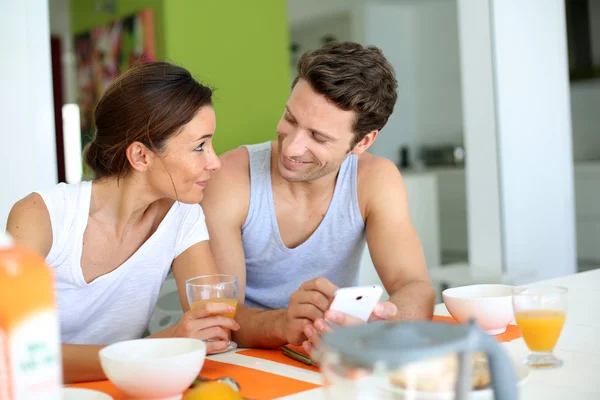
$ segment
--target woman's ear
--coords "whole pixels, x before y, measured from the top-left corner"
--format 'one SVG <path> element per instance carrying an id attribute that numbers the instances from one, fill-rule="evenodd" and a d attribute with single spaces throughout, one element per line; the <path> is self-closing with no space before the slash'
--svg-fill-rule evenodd
<path id="1" fill-rule="evenodd" d="M 129 162 L 132 168 L 133 169 L 140 172 L 145 172 L 149 168 L 151 164 L 153 159 L 154 153 L 143 144 L 140 142 L 136 141 L 131 143 L 126 150 L 126 155 Z"/>

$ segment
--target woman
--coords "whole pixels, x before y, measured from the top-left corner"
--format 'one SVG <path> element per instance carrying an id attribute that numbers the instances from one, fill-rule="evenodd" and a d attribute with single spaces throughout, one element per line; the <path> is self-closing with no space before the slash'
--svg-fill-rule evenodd
<path id="1" fill-rule="evenodd" d="M 95 109 L 95 136 L 84 152 L 85 163 L 95 172 L 96 179 L 78 184 L 60 184 L 48 190 L 31 194 L 15 204 L 9 215 L 7 230 L 17 241 L 42 254 L 54 271 L 60 320 L 65 382 L 72 382 L 104 379 L 97 353 L 104 345 L 127 339 L 140 338 L 147 326 L 158 297 L 159 290 L 170 268 L 174 273 L 184 314 L 178 324 L 154 335 L 154 337 L 189 337 L 207 340 L 208 353 L 226 349 L 228 337 L 224 328 L 235 330 L 240 328 L 234 320 L 216 315 L 230 311 L 228 305 L 212 303 L 189 310 L 184 282 L 190 277 L 217 272 L 208 243 L 208 233 L 200 203 L 211 173 L 219 169 L 220 163 L 211 143 L 215 130 L 215 115 L 211 101 L 212 91 L 194 80 L 185 69 L 165 63 L 146 63 L 135 66 L 118 78 L 107 90 Z"/>

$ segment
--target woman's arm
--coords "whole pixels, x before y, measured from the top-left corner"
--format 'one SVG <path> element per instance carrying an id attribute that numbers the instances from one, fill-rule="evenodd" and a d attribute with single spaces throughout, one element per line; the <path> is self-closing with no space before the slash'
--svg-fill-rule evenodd
<path id="1" fill-rule="evenodd" d="M 62 344 L 62 353 L 63 379 L 65 384 L 103 380 L 107 379 L 101 367 L 98 353 L 105 346 L 101 345 L 88 345 Z"/>
<path id="2" fill-rule="evenodd" d="M 190 247 L 175 259 L 172 266 L 176 281 L 184 314 L 176 325 L 165 329 L 150 336 L 150 338 L 173 337 L 188 337 L 211 341 L 206 343 L 208 353 L 226 349 L 228 336 L 224 328 L 232 330 L 238 330 L 239 326 L 234 320 L 218 315 L 230 312 L 229 305 L 221 303 L 207 303 L 190 310 L 187 300 L 185 281 L 194 276 L 218 273 L 207 242 L 203 241 Z M 63 370 L 65 383 L 72 383 L 107 379 L 101 367 L 98 353 L 105 346 L 62 344 L 63 358 Z"/>
<path id="3" fill-rule="evenodd" d="M 191 246 L 179 255 L 172 264 L 172 268 L 178 290 L 181 306 L 185 313 L 180 322 L 189 319 L 188 315 L 197 311 L 197 307 L 190 311 L 190 306 L 188 302 L 186 288 L 186 280 L 197 276 L 220 273 L 213 258 L 208 241 L 204 240 Z M 229 340 L 229 335 L 225 329 L 236 331 L 239 329 L 238 323 L 231 319 L 218 316 L 220 314 L 231 313 L 233 309 L 230 310 L 228 305 L 221 303 L 205 303 L 212 311 L 200 313 L 201 317 L 194 318 L 205 318 L 205 323 L 209 324 L 204 332 L 199 332 L 204 340 L 210 339 L 207 343 L 207 352 L 210 353 L 217 351 L 223 350 L 227 347 Z M 161 335 L 160 331 L 157 335 Z"/>
<path id="4" fill-rule="evenodd" d="M 190 309 L 187 298 L 186 287 L 186 280 L 197 276 L 220 273 L 215 263 L 208 241 L 202 241 L 191 246 L 183 252 L 173 261 L 172 268 L 173 274 L 175 278 L 182 310 L 186 311 Z"/>
<path id="5" fill-rule="evenodd" d="M 207 303 L 186 312 L 177 324 L 148 337 L 150 338 L 171 337 L 186 337 L 204 340 L 211 339 L 217 339 L 207 343 L 207 353 L 218 351 L 227 347 L 227 334 L 223 328 L 235 330 L 239 329 L 239 325 L 234 320 L 218 315 L 232 312 L 227 304 L 219 303 Z M 103 380 L 107 378 L 102 369 L 98 353 L 105 345 L 86 345 L 62 344 L 62 358 L 64 382 L 71 383 Z"/>

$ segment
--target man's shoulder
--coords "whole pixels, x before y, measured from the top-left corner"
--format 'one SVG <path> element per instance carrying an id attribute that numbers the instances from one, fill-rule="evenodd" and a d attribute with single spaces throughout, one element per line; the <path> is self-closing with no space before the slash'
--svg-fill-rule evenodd
<path id="1" fill-rule="evenodd" d="M 380 180 L 378 179 L 396 178 L 396 179 L 400 178 L 400 173 L 396 165 L 390 160 L 386 158 L 372 155 L 372 154 L 365 152 L 358 156 L 358 179 L 366 182 L 375 179 Z"/>
<path id="2" fill-rule="evenodd" d="M 229 181 L 231 181 L 243 183 L 249 185 L 250 183 L 250 152 L 258 154 L 258 153 L 268 151 L 270 155 L 272 147 L 272 142 L 265 142 L 257 144 L 239 147 L 228 151 L 224 153 L 220 156 L 221 164 L 221 169 L 214 175 L 220 179 L 223 177 Z M 258 171 L 253 171 L 254 173 Z"/>
<path id="3" fill-rule="evenodd" d="M 221 167 L 218 173 L 234 173 L 232 174 L 243 172 L 249 170 L 249 155 L 248 150 L 244 147 L 239 147 L 228 151 L 224 153 L 219 157 L 221 161 Z"/>
<path id="4" fill-rule="evenodd" d="M 397 166 L 391 161 L 385 158 L 363 153 L 359 157 L 357 178 L 357 182 L 359 202 L 365 211 L 363 215 L 368 215 L 373 206 L 381 203 L 392 197 L 397 201 L 402 201 L 406 196 L 406 191 L 403 179 Z"/>
<path id="5" fill-rule="evenodd" d="M 249 158 L 248 152 L 245 148 L 239 147 L 228 151 L 220 155 L 221 166 L 219 170 L 212 173 L 207 186 L 204 190 L 204 197 L 201 203 L 208 218 L 212 214 L 220 214 L 220 212 L 234 213 L 238 210 L 241 214 L 247 209 L 249 202 L 250 185 Z"/>

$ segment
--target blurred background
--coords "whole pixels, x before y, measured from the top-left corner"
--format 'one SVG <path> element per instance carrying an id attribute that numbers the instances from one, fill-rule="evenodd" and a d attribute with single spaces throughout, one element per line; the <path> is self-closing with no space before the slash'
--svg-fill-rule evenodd
<path id="1" fill-rule="evenodd" d="M 168 60 L 189 69 L 197 79 L 215 88 L 215 106 L 218 124 L 214 145 L 219 153 L 243 145 L 272 139 L 295 76 L 295 63 L 303 53 L 330 41 L 351 40 L 380 47 L 396 69 L 400 93 L 394 113 L 369 152 L 392 160 L 401 170 L 408 189 L 411 214 L 422 241 L 431 275 L 440 288 L 478 282 L 517 282 L 558 276 L 600 267 L 600 37 L 600 2 L 589 0 L 285 0 L 240 1 L 155 0 L 0 0 L 1 83 L 0 103 L 2 183 L 0 198 L 0 223 L 4 225 L 12 203 L 37 188 L 91 178 L 81 163 L 81 150 L 91 136 L 93 107 L 108 84 L 132 63 L 141 60 Z M 377 281 L 367 251 L 360 279 L 364 282 Z"/>

